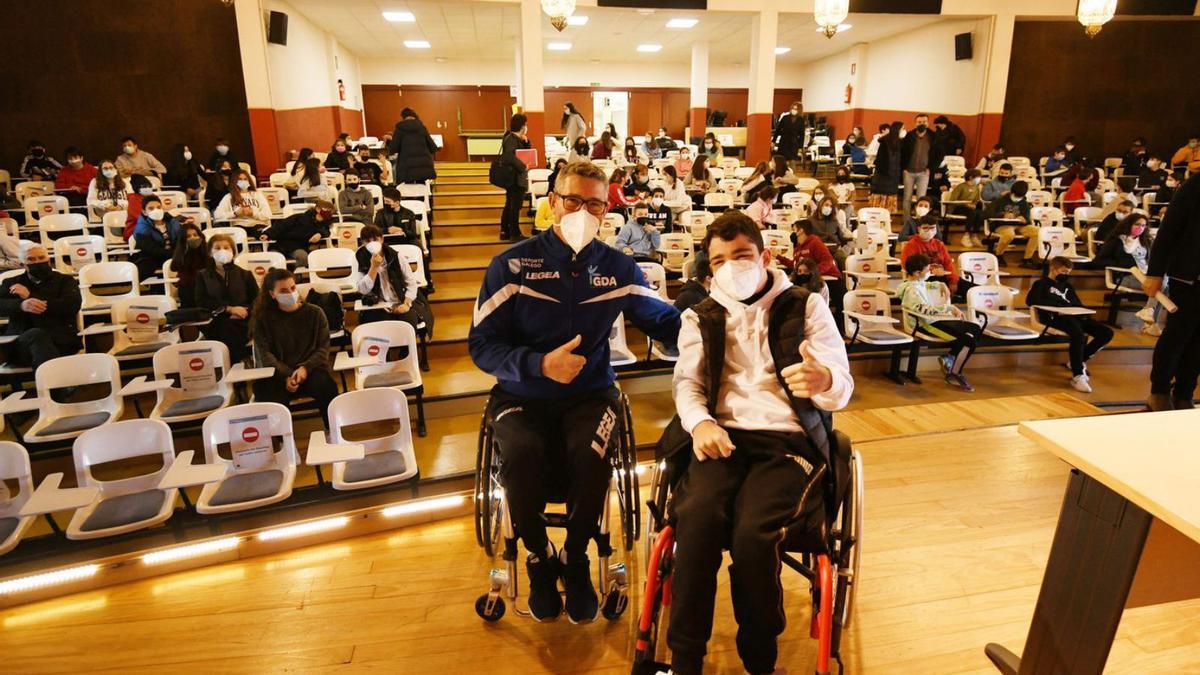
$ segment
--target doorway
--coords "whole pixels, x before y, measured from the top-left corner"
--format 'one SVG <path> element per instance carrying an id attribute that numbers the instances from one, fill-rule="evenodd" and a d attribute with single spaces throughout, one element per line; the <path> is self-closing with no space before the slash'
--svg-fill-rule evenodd
<path id="1" fill-rule="evenodd" d="M 629 93 L 622 91 L 597 91 L 592 93 L 593 101 L 593 127 L 598 137 L 608 123 L 612 123 L 622 139 L 628 136 Z"/>

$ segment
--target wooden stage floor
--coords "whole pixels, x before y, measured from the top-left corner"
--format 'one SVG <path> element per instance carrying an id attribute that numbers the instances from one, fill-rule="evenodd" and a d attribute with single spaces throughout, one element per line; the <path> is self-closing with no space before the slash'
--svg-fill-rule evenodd
<path id="1" fill-rule="evenodd" d="M 564 620 L 544 626 L 510 615 L 496 625 L 485 624 L 474 615 L 473 601 L 485 588 L 489 559 L 476 547 L 470 518 L 455 519 L 96 590 L 0 612 L 0 671 L 7 673 L 89 672 L 254 673 L 358 671 L 388 673 L 627 673 L 632 643 L 634 611 L 615 621 L 575 627 Z M 981 400 L 846 413 L 838 423 L 853 434 L 866 466 L 866 520 L 858 611 L 842 647 L 848 673 L 990 673 L 982 648 L 992 640 L 1019 651 L 1031 617 L 1068 471 L 1064 464 L 1017 434 L 1014 422 L 1022 419 L 1096 414 L 1097 410 L 1068 395 Z M 1108 665 L 1111 673 L 1200 673 L 1200 600 L 1127 611 Z M 781 663 L 794 674 L 812 672 L 814 642 L 807 637 L 809 604 L 802 578 L 784 570 L 790 625 L 781 643 Z M 709 673 L 739 673 L 726 576 L 722 573 Z M 635 599 L 640 596 L 642 561 L 630 560 Z"/>

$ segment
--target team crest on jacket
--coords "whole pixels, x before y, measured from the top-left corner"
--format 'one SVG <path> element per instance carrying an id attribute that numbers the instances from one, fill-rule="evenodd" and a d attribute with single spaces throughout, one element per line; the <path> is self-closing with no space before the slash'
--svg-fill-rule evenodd
<path id="1" fill-rule="evenodd" d="M 595 265 L 591 265 L 587 268 L 591 286 L 599 288 L 610 287 L 617 287 L 617 282 L 615 276 L 604 276 L 599 274 Z"/>
<path id="2" fill-rule="evenodd" d="M 517 258 L 512 258 L 508 260 L 508 266 L 510 273 L 515 275 L 520 273 L 522 265 L 521 264 L 521 260 Z"/>

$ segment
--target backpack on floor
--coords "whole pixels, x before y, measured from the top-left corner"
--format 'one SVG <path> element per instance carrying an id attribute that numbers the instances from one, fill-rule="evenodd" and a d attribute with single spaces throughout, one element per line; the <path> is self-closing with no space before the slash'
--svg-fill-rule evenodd
<path id="1" fill-rule="evenodd" d="M 344 328 L 344 311 L 341 298 L 336 292 L 322 292 L 309 290 L 306 301 L 319 307 L 324 313 L 326 317 L 330 333 L 336 332 Z"/>

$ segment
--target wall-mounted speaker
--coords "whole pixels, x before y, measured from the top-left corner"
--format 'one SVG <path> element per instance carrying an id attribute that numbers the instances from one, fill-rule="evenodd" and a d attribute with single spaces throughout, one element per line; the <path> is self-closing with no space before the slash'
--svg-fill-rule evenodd
<path id="1" fill-rule="evenodd" d="M 268 24 L 268 34 L 267 38 L 269 43 L 283 45 L 287 45 L 288 19 L 288 15 L 284 13 L 270 10 Z"/>
<path id="2" fill-rule="evenodd" d="M 972 33 L 967 33 L 957 34 L 955 37 L 955 57 L 956 61 L 971 60 L 973 57 L 973 40 Z"/>

